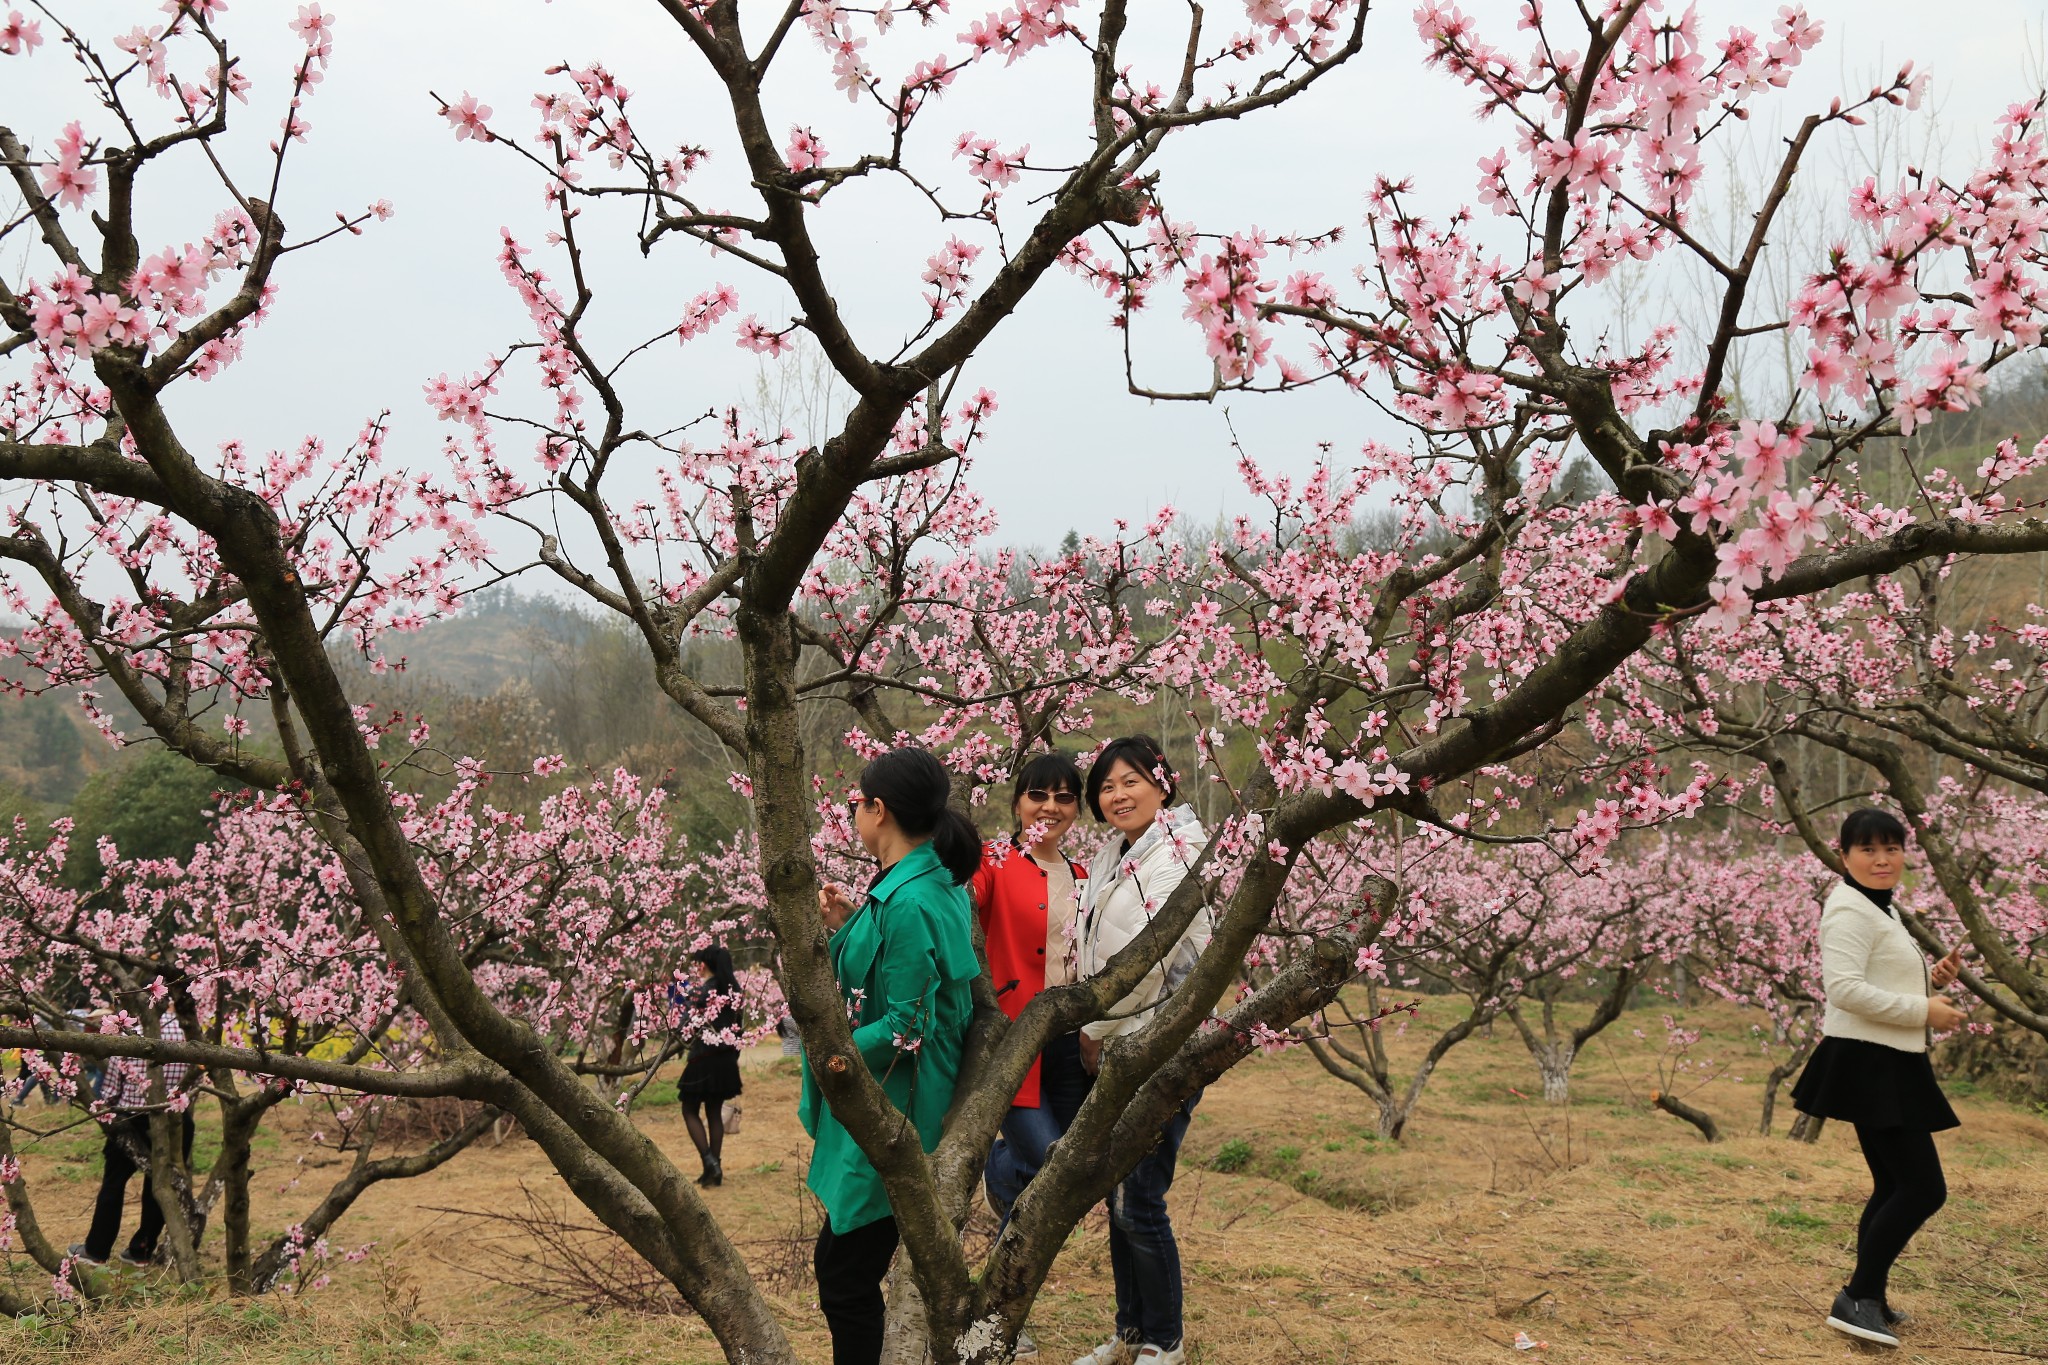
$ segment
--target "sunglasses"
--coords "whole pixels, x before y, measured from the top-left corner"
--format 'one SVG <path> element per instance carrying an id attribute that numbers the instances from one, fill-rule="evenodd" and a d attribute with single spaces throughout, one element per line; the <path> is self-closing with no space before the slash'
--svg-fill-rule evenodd
<path id="1" fill-rule="evenodd" d="M 1042 804 L 1049 801 L 1062 808 L 1076 807 L 1078 803 L 1078 794 L 1064 790 L 1055 792 L 1043 789 L 1031 789 L 1022 793 L 1023 797 L 1037 803 Z"/>
<path id="2" fill-rule="evenodd" d="M 861 808 L 870 799 L 860 794 L 855 794 L 846 798 L 846 804 L 850 819 L 857 816 Z"/>

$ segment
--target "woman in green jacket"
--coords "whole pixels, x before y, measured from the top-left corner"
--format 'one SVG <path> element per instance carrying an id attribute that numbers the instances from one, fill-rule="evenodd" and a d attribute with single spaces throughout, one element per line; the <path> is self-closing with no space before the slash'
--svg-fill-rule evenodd
<path id="1" fill-rule="evenodd" d="M 914 1124 L 926 1153 L 936 1147 L 954 1091 L 972 1011 L 971 983 L 981 969 L 972 942 L 967 884 L 981 862 L 981 841 L 970 821 L 948 806 L 949 780 L 938 760 L 922 749 L 901 747 L 870 762 L 849 805 L 862 843 L 878 861 L 881 872 L 858 903 L 842 888 L 828 884 L 820 894 L 836 976 L 848 1007 L 855 1047 L 892 1103 Z M 807 1182 L 828 1216 L 814 1251 L 819 1300 L 832 1336 L 834 1365 L 876 1365 L 883 1346 L 885 1304 L 881 1283 L 899 1239 L 890 1204 L 878 1173 L 824 1101 L 805 1057 L 799 1120 L 815 1141 Z"/>

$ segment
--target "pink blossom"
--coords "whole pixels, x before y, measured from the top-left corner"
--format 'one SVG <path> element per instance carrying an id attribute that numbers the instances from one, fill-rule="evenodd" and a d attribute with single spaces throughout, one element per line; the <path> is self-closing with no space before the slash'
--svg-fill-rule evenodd
<path id="1" fill-rule="evenodd" d="M 789 141 L 784 153 L 784 158 L 791 172 L 808 171 L 824 164 L 826 157 L 825 147 L 812 131 L 807 128 L 792 126 Z"/>
<path id="2" fill-rule="evenodd" d="M 57 161 L 42 167 L 40 180 L 43 194 L 70 208 L 83 208 L 88 197 L 96 193 L 98 188 L 98 169 L 83 163 L 86 149 L 81 125 L 74 121 L 66 126 L 56 143 Z"/>
<path id="3" fill-rule="evenodd" d="M 449 123 L 458 141 L 473 138 L 484 143 L 494 139 L 486 123 L 494 113 L 490 106 L 480 104 L 474 95 L 465 92 L 454 104 L 444 106 L 442 113 Z"/>
<path id="4" fill-rule="evenodd" d="M 750 315 L 739 323 L 738 343 L 742 348 L 775 358 L 789 350 L 792 344 L 788 339 L 794 327 L 778 332 L 761 323 L 757 317 Z"/>
<path id="5" fill-rule="evenodd" d="M 0 55 L 12 56 L 29 54 L 43 42 L 39 20 L 25 18 L 20 11 L 10 11 L 4 24 L 0 24 Z"/>
<path id="6" fill-rule="evenodd" d="M 1724 633 L 1733 632 L 1750 613 L 1752 604 L 1748 596 L 1737 583 L 1727 579 L 1717 579 L 1708 588 L 1711 606 L 1700 618 L 1702 625 L 1707 629 Z"/>

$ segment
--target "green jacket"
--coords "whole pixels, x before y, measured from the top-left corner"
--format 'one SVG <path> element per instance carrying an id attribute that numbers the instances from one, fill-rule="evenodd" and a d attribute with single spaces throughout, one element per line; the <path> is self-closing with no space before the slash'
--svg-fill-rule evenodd
<path id="1" fill-rule="evenodd" d="M 855 1046 L 893 1104 L 914 1122 L 926 1153 L 936 1147 L 954 1091 L 972 1012 L 971 982 L 981 969 L 972 944 L 970 901 L 926 842 L 892 866 L 829 942 L 837 978 L 847 1002 Z M 805 1057 L 799 1115 L 804 1130 L 815 1139 L 807 1183 L 824 1206 L 833 1232 L 841 1235 L 890 1215 L 892 1210 L 878 1173 L 825 1103 Z"/>

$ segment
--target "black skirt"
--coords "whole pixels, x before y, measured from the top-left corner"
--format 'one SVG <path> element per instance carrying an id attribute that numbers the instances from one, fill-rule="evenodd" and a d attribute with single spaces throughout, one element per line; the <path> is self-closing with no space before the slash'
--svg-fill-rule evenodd
<path id="1" fill-rule="evenodd" d="M 691 1049 L 677 1087 L 679 1100 L 717 1102 L 731 1099 L 743 1093 L 737 1052 L 735 1048 L 697 1045 Z"/>
<path id="2" fill-rule="evenodd" d="M 1855 1124 L 1933 1132 L 1959 1127 L 1959 1121 L 1939 1086 L 1926 1053 L 1904 1051 L 1866 1040 L 1828 1037 L 1819 1044 L 1793 1088 L 1791 1096 L 1799 1113 Z"/>

